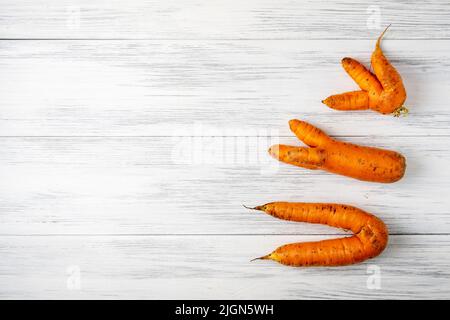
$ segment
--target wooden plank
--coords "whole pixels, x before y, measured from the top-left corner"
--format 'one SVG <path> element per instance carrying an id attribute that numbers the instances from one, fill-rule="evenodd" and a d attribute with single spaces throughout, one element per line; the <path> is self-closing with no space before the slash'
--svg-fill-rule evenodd
<path id="1" fill-rule="evenodd" d="M 446 298 L 450 296 L 450 274 L 448 269 L 450 244 L 450 236 L 392 236 L 388 247 L 381 256 L 357 265 L 335 268 L 290 268 L 268 261 L 248 262 L 251 258 L 264 254 L 282 244 L 299 241 L 323 240 L 324 236 L 264 236 L 100 236 L 89 237 L 59 236 L 1 237 L 0 246 L 0 298 L 44 299 L 49 298 L 67 299 L 115 298 L 138 299 L 304 299 L 319 298 L 327 299 L 346 298 L 350 299 L 387 298 L 417 299 Z M 374 280 L 379 274 L 379 287 Z"/>
<path id="2" fill-rule="evenodd" d="M 448 60 L 450 41 L 386 41 L 385 46 L 387 53 L 404 77 L 409 96 L 406 104 L 412 112 L 408 117 L 400 119 L 380 115 L 372 111 L 351 113 L 332 110 L 321 104 L 321 100 L 331 94 L 356 89 L 355 85 L 342 69 L 339 60 L 349 54 L 367 63 L 374 41 L 341 41 L 80 41 L 0 41 L 0 58 L 2 93 L 0 104 L 0 135 L 5 136 L 105 136 L 118 135 L 133 136 L 210 135 L 257 135 L 257 130 L 276 131 L 283 135 L 290 135 L 286 122 L 292 118 L 303 118 L 319 125 L 333 135 L 450 135 L 450 116 L 447 103 L 450 99 L 450 64 Z"/>
<path id="3" fill-rule="evenodd" d="M 393 24 L 391 36 L 400 39 L 423 39 L 450 38 L 450 6 L 447 0 L 409 1 L 365 1 L 343 0 L 324 1 L 254 0 L 234 2 L 223 0 L 198 0 L 186 2 L 181 0 L 159 1 L 63 0 L 3 0 L 0 15 L 0 37 L 7 38 L 106 38 L 159 39 L 240 39 L 244 38 L 283 39 L 374 39 L 387 24 Z"/>
<path id="4" fill-rule="evenodd" d="M 241 204 L 255 205 L 273 201 L 335 202 L 352 204 L 375 214 L 385 220 L 392 233 L 450 233 L 450 199 L 444 196 L 449 193 L 450 165 L 449 140 L 438 137 L 355 137 L 343 139 L 352 142 L 397 150 L 407 157 L 408 168 L 405 178 L 394 184 L 377 184 L 359 181 L 318 171 L 313 171 L 281 164 L 267 154 L 268 145 L 277 142 L 300 145 L 296 138 L 208 137 L 201 138 L 179 137 L 139 138 L 135 137 L 97 138 L 77 138 L 0 138 L 0 234 L 92 234 L 288 234 L 297 233 L 310 234 L 339 232 L 328 227 L 285 222 L 244 209 Z"/>

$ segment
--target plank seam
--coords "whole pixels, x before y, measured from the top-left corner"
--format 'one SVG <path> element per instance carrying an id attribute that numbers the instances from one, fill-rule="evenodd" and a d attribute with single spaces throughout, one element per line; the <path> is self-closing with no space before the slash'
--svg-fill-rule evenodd
<path id="1" fill-rule="evenodd" d="M 350 233 L 346 234 L 342 233 L 295 233 L 261 233 L 249 234 L 245 233 L 231 234 L 224 233 L 212 234 L 204 234 L 200 233 L 196 234 L 195 233 L 189 234 L 184 233 L 164 234 L 98 234 L 94 233 L 90 234 L 73 234 L 67 233 L 69 234 L 0 234 L 0 237 L 131 237 L 163 237 L 182 236 L 191 237 L 200 236 L 204 237 L 217 236 L 246 236 L 250 237 L 255 236 L 350 236 Z M 450 236 L 450 233 L 390 233 L 389 236 Z"/>
<path id="2" fill-rule="evenodd" d="M 304 38 L 0 38 L 0 41 L 340 41 L 338 40 L 347 41 L 368 41 L 376 39 L 376 38 Z M 386 41 L 412 41 L 416 40 L 425 41 L 450 41 L 450 38 L 430 38 L 421 37 L 417 38 L 394 38 L 386 39 Z"/>
<path id="3" fill-rule="evenodd" d="M 209 138 L 213 137 L 220 138 L 243 138 L 247 137 L 250 138 L 254 137 L 269 138 L 273 136 L 263 135 L 254 136 L 244 135 L 230 135 L 226 136 L 222 135 L 122 135 L 99 135 L 69 136 L 29 136 L 25 135 L 23 136 L 0 136 L 0 139 L 12 139 L 16 138 L 18 139 L 22 138 L 33 139 L 55 139 L 90 138 L 107 138 L 111 139 L 120 138 L 172 138 L 185 137 L 198 138 L 202 137 Z M 450 134 L 444 134 L 430 135 L 388 135 L 389 137 L 396 138 L 435 138 L 450 137 Z M 362 138 L 379 136 L 381 135 L 370 134 L 365 135 L 330 135 L 330 137 L 339 138 Z M 285 138 L 292 138 L 294 135 L 280 135 L 276 137 Z"/>

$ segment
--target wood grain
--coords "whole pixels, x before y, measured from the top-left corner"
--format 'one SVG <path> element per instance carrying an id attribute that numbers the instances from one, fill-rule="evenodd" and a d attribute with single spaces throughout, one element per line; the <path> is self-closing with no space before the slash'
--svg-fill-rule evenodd
<path id="1" fill-rule="evenodd" d="M 392 37 L 399 39 L 450 39 L 450 3 L 445 0 L 362 1 L 346 0 L 318 1 L 262 0 L 234 1 L 220 0 L 196 0 L 187 2 L 182 0 L 159 1 L 119 0 L 3 0 L 0 15 L 0 36 L 4 38 L 69 38 L 82 39 L 91 38 L 164 39 L 341 39 L 374 39 L 386 25 L 393 24 Z"/>
<path id="2" fill-rule="evenodd" d="M 450 199 L 441 195 L 449 190 L 450 142 L 439 137 L 355 137 L 343 139 L 351 142 L 398 150 L 407 157 L 407 173 L 403 180 L 393 184 L 379 184 L 364 182 L 319 171 L 313 171 L 282 164 L 270 157 L 266 151 L 272 143 L 279 142 L 294 145 L 302 145 L 296 138 L 208 137 L 201 138 L 184 137 L 116 138 L 0 138 L 0 167 L 2 178 L 0 182 L 0 234 L 55 234 L 78 233 L 111 234 L 245 234 L 336 233 L 340 230 L 325 227 L 285 222 L 244 209 L 241 204 L 255 205 L 273 201 L 335 202 L 352 204 L 384 218 L 392 233 L 450 233 Z"/>
<path id="3" fill-rule="evenodd" d="M 46 0 L 3 0 L 0 7 L 0 298 L 45 299 L 113 298 L 220 299 L 402 298 L 409 299 L 449 298 L 450 199 L 450 114 L 448 106 L 450 99 L 450 3 L 446 0 L 357 1 L 223 0 L 166 1 Z M 336 237 L 344 232 L 324 226 L 284 222 L 243 208 L 241 204 L 254 205 L 276 200 L 350 203 L 384 218 L 392 234 L 388 248 L 380 257 L 362 264 L 340 268 L 288 268 L 269 262 L 248 262 L 284 243 Z M 397 150 L 407 157 L 408 169 L 404 179 L 392 185 L 373 184 L 281 164 L 267 156 L 267 147 L 273 143 L 300 144 L 288 130 L 287 121 L 295 117 L 312 122 L 339 139 Z M 341 113 L 327 108 L 319 102 L 330 94 L 357 88 L 338 64 L 347 55 L 368 63 L 374 40 L 385 26 L 392 23 L 382 47 L 402 75 L 408 91 L 409 117 L 397 119 L 370 112 Z M 381 289 L 366 287 L 372 268 L 381 268 Z M 78 269 L 81 277 L 81 290 L 69 286 Z"/>
<path id="4" fill-rule="evenodd" d="M 256 131 L 276 131 L 283 135 L 290 135 L 286 122 L 292 118 L 300 118 L 313 122 L 334 135 L 375 135 L 379 136 L 450 135 L 450 117 L 447 103 L 450 99 L 450 41 L 386 41 L 385 46 L 387 54 L 401 73 L 408 91 L 406 105 L 412 111 L 408 117 L 399 119 L 369 111 L 348 113 L 332 110 L 319 102 L 329 95 L 357 88 L 340 66 L 341 57 L 349 55 L 367 62 L 373 47 L 373 41 L 338 41 L 80 41 L 0 41 L 0 80 L 3 85 L 0 103 L 0 136 L 124 136 L 221 135 L 257 135 Z M 195 126 L 202 126 L 202 132 L 196 133 Z"/>
<path id="5" fill-rule="evenodd" d="M 322 236 L 264 236 L 100 236 L 2 237 L 0 244 L 0 297 L 34 299 L 54 298 L 65 299 L 121 298 L 164 299 L 304 299 L 319 298 L 323 299 L 346 298 L 351 299 L 388 298 L 417 299 L 448 298 L 450 284 L 449 259 L 450 241 L 449 236 L 392 236 L 388 248 L 378 257 L 358 265 L 335 268 L 289 268 L 269 261 L 249 262 L 251 258 L 267 253 L 282 244 L 299 241 L 313 241 L 326 238 Z M 379 268 L 380 289 L 368 289 L 367 283 L 373 275 L 374 268 Z M 80 290 L 76 289 L 74 278 L 80 272 Z"/>

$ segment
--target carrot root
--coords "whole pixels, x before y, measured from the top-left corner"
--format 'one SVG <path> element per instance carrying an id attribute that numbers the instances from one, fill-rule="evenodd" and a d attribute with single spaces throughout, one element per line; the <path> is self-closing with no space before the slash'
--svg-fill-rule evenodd
<path id="1" fill-rule="evenodd" d="M 391 26 L 391 24 L 389 24 L 384 30 L 378 38 L 377 37 L 376 47 L 379 48 L 380 46 L 381 41 L 387 31 Z"/>
<path id="2" fill-rule="evenodd" d="M 387 247 L 388 237 L 388 232 L 384 223 L 375 216 L 355 207 L 339 204 L 272 202 L 259 207 L 266 213 L 280 219 L 301 222 L 318 223 L 353 231 L 354 235 L 349 237 L 310 242 L 292 243 L 281 246 L 269 254 L 250 260 L 272 260 L 285 265 L 296 266 L 339 266 L 357 263 L 378 255 Z"/>
<path id="3" fill-rule="evenodd" d="M 366 181 L 386 183 L 391 183 L 400 180 L 404 175 L 406 168 L 406 160 L 402 155 L 394 151 L 364 146 L 338 141 L 328 136 L 321 130 L 303 121 L 297 120 L 291 120 L 289 123 L 291 129 L 298 138 L 311 147 L 300 147 L 281 145 L 274 145 L 269 150 L 270 155 L 282 162 L 309 169 L 321 169 L 330 172 Z"/>
<path id="4" fill-rule="evenodd" d="M 369 96 L 367 92 L 363 91 L 351 91 L 353 92 L 348 92 L 340 94 L 332 95 L 321 102 L 331 108 L 337 110 L 343 110 L 347 111 L 352 110 L 364 110 L 369 109 Z"/>
<path id="5" fill-rule="evenodd" d="M 323 150 L 319 148 L 301 147 L 296 147 L 284 145 L 276 145 L 269 148 L 269 154 L 273 157 L 283 162 L 302 167 L 314 170 L 319 168 L 323 163 Z"/>
<path id="6" fill-rule="evenodd" d="M 252 262 L 258 260 L 270 260 L 270 254 L 263 256 L 252 259 L 249 261 Z"/>
<path id="7" fill-rule="evenodd" d="M 331 96 L 321 102 L 332 108 L 338 110 L 358 110 L 371 109 L 383 114 L 391 114 L 398 116 L 405 113 L 402 107 L 406 99 L 407 94 L 401 76 L 395 68 L 385 56 L 381 48 L 381 41 L 390 26 L 389 24 L 377 39 L 375 49 L 372 54 L 371 59 L 370 69 L 373 69 L 373 73 L 356 60 L 348 57 L 342 59 L 342 66 L 349 75 L 358 85 L 364 94 L 365 92 L 367 97 L 358 91 L 345 93 Z"/>

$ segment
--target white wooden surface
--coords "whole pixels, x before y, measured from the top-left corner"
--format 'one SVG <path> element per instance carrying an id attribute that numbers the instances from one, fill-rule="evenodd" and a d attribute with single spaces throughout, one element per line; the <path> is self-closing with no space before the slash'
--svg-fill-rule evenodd
<path id="1" fill-rule="evenodd" d="M 368 1 L 205 1 L 110 1 L 0 0 L 0 298 L 242 298 L 449 298 L 450 193 L 450 57 L 450 5 L 448 1 L 384 1 L 375 3 Z M 323 226 L 283 222 L 245 209 L 240 204 L 254 205 L 276 200 L 339 202 L 355 205 L 384 218 L 392 234 L 389 247 L 380 257 L 362 264 L 341 268 L 288 268 L 269 262 L 248 262 L 286 242 L 331 238 L 344 232 Z M 404 179 L 393 185 L 374 184 L 278 164 L 265 153 L 271 143 L 299 144 L 288 131 L 287 121 L 293 117 L 308 120 L 340 139 L 397 150 L 407 156 L 408 168 Z M 367 63 L 377 35 L 389 22 L 393 24 L 384 43 L 386 53 L 402 73 L 408 92 L 409 117 L 400 119 L 367 112 L 342 113 L 328 109 L 319 102 L 327 95 L 356 87 L 338 65 L 341 58 L 350 55 Z M 367 285 L 374 267 L 381 272 L 381 287 L 377 289 Z"/>

